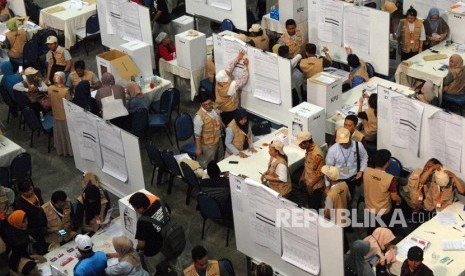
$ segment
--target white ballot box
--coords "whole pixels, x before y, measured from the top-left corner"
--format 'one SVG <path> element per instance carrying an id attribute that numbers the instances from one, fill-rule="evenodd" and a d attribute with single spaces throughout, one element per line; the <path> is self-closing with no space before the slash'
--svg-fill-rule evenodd
<path id="1" fill-rule="evenodd" d="M 172 21 L 173 31 L 174 31 L 174 35 L 193 29 L 194 29 L 194 18 L 190 16 L 186 15 L 184 15 Z"/>
<path id="2" fill-rule="evenodd" d="M 147 60 L 151 57 L 150 48 L 151 46 L 147 43 L 141 41 L 135 40 L 137 41 L 132 41 L 125 43 L 120 46 L 120 50 L 125 53 L 129 55 L 139 69 L 139 74 L 146 78 L 153 76 L 152 63 Z"/>
<path id="3" fill-rule="evenodd" d="M 175 35 L 176 57 L 178 66 L 180 66 L 189 70 L 195 70 L 205 66 L 206 64 L 206 38 L 205 34 L 192 30 L 191 30 Z"/>
<path id="4" fill-rule="evenodd" d="M 137 226 L 137 221 L 139 216 L 129 202 L 129 199 L 134 193 L 121 198 L 118 202 L 119 204 L 121 226 L 124 235 L 129 238 L 135 243 L 135 237 Z M 154 195 L 148 191 L 144 189 L 142 189 L 136 192 L 141 192 L 147 194 Z"/>
<path id="5" fill-rule="evenodd" d="M 325 143 L 325 112 L 323 108 L 319 106 L 307 102 L 303 102 L 289 110 L 290 113 L 288 127 L 289 131 L 288 136 L 291 144 L 296 144 L 296 139 L 298 134 L 302 131 L 308 131 L 312 133 L 312 137 L 315 143 L 321 145 Z"/>
<path id="6" fill-rule="evenodd" d="M 322 72 L 315 75 L 307 80 L 307 101 L 311 103 L 324 108 L 326 113 L 326 118 L 330 117 L 341 107 L 342 103 L 342 81 L 339 77 Z"/>
<path id="7" fill-rule="evenodd" d="M 465 44 L 465 32 L 463 31 L 463 27 L 465 23 L 465 14 L 460 14 L 454 13 L 449 11 L 447 15 L 448 24 L 450 27 L 450 32 L 449 39 L 450 39 L 454 42 L 461 44 Z"/>
<path id="8" fill-rule="evenodd" d="M 280 23 L 284 25 L 287 19 L 294 19 L 297 24 L 307 21 L 308 17 L 308 5 L 307 0 L 279 0 L 279 19 Z"/>

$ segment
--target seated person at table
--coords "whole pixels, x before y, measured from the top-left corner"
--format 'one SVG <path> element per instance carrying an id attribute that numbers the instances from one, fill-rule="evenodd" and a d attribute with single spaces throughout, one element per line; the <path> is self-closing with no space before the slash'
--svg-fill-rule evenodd
<path id="1" fill-rule="evenodd" d="M 343 83 L 343 91 L 346 91 L 368 81 L 370 79 L 368 75 L 366 64 L 365 62 L 359 59 L 357 55 L 353 54 L 350 47 L 345 47 L 346 51 L 348 55 L 347 58 L 347 62 L 350 67 L 350 71 L 349 75 L 348 80 Z"/>
<path id="2" fill-rule="evenodd" d="M 289 46 L 279 46 L 278 51 L 278 56 L 291 60 L 291 84 L 292 102 L 292 106 L 296 106 L 300 103 L 299 94 L 299 90 L 303 101 L 305 101 L 306 97 L 301 90 L 302 85 L 305 85 L 304 79 L 304 75 L 302 73 L 297 67 L 298 64 L 303 57 L 299 54 L 298 54 L 292 58 L 289 52 Z"/>
<path id="3" fill-rule="evenodd" d="M 101 99 L 109 96 L 113 95 L 115 99 L 122 99 L 124 105 L 126 106 L 126 98 L 124 89 L 125 88 L 120 85 L 115 83 L 115 80 L 114 75 L 108 72 L 105 72 L 102 76 L 101 83 L 102 81 L 102 87 L 98 89 L 95 98 L 100 108 L 102 108 L 102 106 Z"/>
<path id="4" fill-rule="evenodd" d="M 356 115 L 350 114 L 344 119 L 344 128 L 350 131 L 351 140 L 355 141 L 356 142 L 363 142 L 363 138 L 364 138 L 363 134 L 359 131 L 357 129 L 358 119 Z"/>
<path id="5" fill-rule="evenodd" d="M 345 275 L 371 276 L 375 276 L 375 273 L 369 263 L 365 259 L 366 254 L 370 251 L 370 242 L 361 240 L 356 240 L 352 245 L 349 252 L 344 255 L 344 259 Z M 375 267 L 378 263 L 378 260 L 374 265 Z"/>
<path id="6" fill-rule="evenodd" d="M 358 118 L 362 119 L 362 124 L 360 130 L 361 133 L 364 137 L 366 141 L 376 141 L 377 127 L 377 94 L 373 92 L 368 98 L 368 108 L 364 111 L 362 111 L 364 99 L 367 98 L 364 94 L 359 100 Z"/>
<path id="7" fill-rule="evenodd" d="M 406 18 L 400 20 L 397 30 L 397 37 L 401 51 L 401 61 L 406 60 L 414 56 L 423 51 L 423 44 L 426 39 L 425 30 L 422 20 L 417 18 L 417 12 L 411 5 L 406 14 Z"/>
<path id="8" fill-rule="evenodd" d="M 47 253 L 48 246 L 45 240 L 45 235 L 47 231 L 47 220 L 44 212 L 42 208 L 43 202 L 41 195 L 41 191 L 38 189 L 33 187 L 31 180 L 26 179 L 19 181 L 18 186 L 19 196 L 16 201 L 15 206 L 17 210 L 22 210 L 25 212 L 28 219 L 28 226 L 27 230 L 30 236 L 34 238 L 35 242 L 33 245 L 38 254 L 42 255 Z"/>
<path id="9" fill-rule="evenodd" d="M 147 109 L 147 102 L 142 92 L 140 87 L 137 83 L 133 82 L 129 82 L 126 86 L 126 91 L 129 97 L 127 101 L 127 108 L 129 113 L 132 113 L 136 111 L 141 108 Z"/>
<path id="10" fill-rule="evenodd" d="M 297 29 L 297 25 L 294 19 L 288 19 L 285 23 L 286 32 L 279 38 L 278 43 L 282 46 L 288 46 L 289 48 L 289 52 L 292 58 L 298 54 L 300 54 L 302 50 L 303 43 L 304 43 L 301 32 Z"/>
<path id="11" fill-rule="evenodd" d="M 60 190 L 56 191 L 52 194 L 51 200 L 42 205 L 42 209 L 43 209 L 47 219 L 47 233 L 45 237 L 46 242 L 51 243 L 64 243 L 69 241 L 75 237 L 76 233 L 74 227 L 75 215 L 71 203 L 67 198 L 66 192 Z M 61 232 L 59 231 L 64 229 L 65 233 Z"/>
<path id="12" fill-rule="evenodd" d="M 12 17 L 6 24 L 9 31 L 5 34 L 6 38 L 4 43 L 8 51 L 8 55 L 10 60 L 15 66 L 16 72 L 19 64 L 22 64 L 23 58 L 23 48 L 26 43 L 27 39 L 27 35 L 24 29 L 19 30 L 17 24 L 17 19 Z"/>
<path id="13" fill-rule="evenodd" d="M 72 62 L 72 58 L 68 50 L 63 47 L 58 45 L 57 37 L 53 36 L 48 36 L 46 43 L 49 50 L 46 55 L 47 73 L 46 80 L 47 84 L 53 83 L 53 79 L 54 73 L 58 71 L 62 71 L 68 75 L 71 70 Z"/>
<path id="14" fill-rule="evenodd" d="M 267 51 L 269 50 L 269 39 L 266 33 L 259 24 L 254 24 L 250 27 L 249 32 L 250 34 L 249 39 L 253 41 L 254 41 L 255 47 L 262 50 Z"/>
<path id="15" fill-rule="evenodd" d="M 75 88 L 74 93 L 74 97 L 72 101 L 75 104 L 79 106 L 85 110 L 90 112 L 95 115 L 99 116 L 100 114 L 100 109 L 96 100 L 96 99 L 91 96 L 91 90 L 89 81 L 85 80 L 80 82 L 79 83 Z"/>
<path id="16" fill-rule="evenodd" d="M 80 256 L 78 257 L 79 261 L 75 266 L 73 270 L 74 275 L 77 276 L 105 275 L 105 270 L 107 266 L 107 259 L 106 254 L 100 251 L 93 252 L 93 243 L 90 237 L 86 235 L 80 234 L 76 236 L 75 241 Z"/>
<path id="17" fill-rule="evenodd" d="M 66 86 L 74 90 L 74 89 L 81 81 L 85 80 L 89 81 L 92 90 L 93 89 L 97 89 L 101 87 L 102 85 L 96 74 L 95 74 L 91 71 L 85 69 L 85 63 L 83 60 L 79 60 L 75 62 L 74 67 L 75 71 L 71 72 L 69 76 L 66 81 Z"/>
<path id="18" fill-rule="evenodd" d="M 450 95 L 460 95 L 465 93 L 465 68 L 463 64 L 463 58 L 458 54 L 453 54 L 449 60 L 449 71 L 444 81 L 443 86 L 443 92 Z"/>
<path id="19" fill-rule="evenodd" d="M 8 7 L 7 6 L 7 0 L 0 0 L 0 22 L 5 22 L 9 20 L 11 16 L 11 13 Z"/>
<path id="20" fill-rule="evenodd" d="M 9 188 L 3 186 L 3 183 L 0 183 L 0 220 L 3 220 L 10 215 L 13 211 L 13 206 L 15 199 L 15 194 L 13 190 Z"/>
<path id="21" fill-rule="evenodd" d="M 329 50 L 324 46 L 322 51 L 323 51 L 326 57 L 317 57 L 316 52 L 317 48 L 315 44 L 311 43 L 307 43 L 305 47 L 306 58 L 301 60 L 299 65 L 301 70 L 304 74 L 306 79 L 307 79 L 320 72 L 322 72 L 325 67 L 331 66 L 332 62 L 331 57 L 329 54 Z"/>
<path id="22" fill-rule="evenodd" d="M 206 249 L 200 245 L 196 245 L 192 250 L 192 264 L 183 271 L 183 275 L 186 276 L 210 275 L 224 275 L 220 270 L 219 262 L 215 260 L 209 260 L 207 255 L 208 253 Z"/>
<path id="23" fill-rule="evenodd" d="M 395 262 L 396 258 L 397 246 L 393 242 L 396 238 L 392 231 L 387 228 L 379 227 L 374 230 L 372 234 L 364 238 L 364 241 L 370 242 L 370 249 L 369 253 L 365 256 L 365 260 L 368 261 L 373 257 L 377 255 L 380 257 L 379 262 L 380 260 L 380 265 L 384 266 L 389 265 Z"/>
<path id="24" fill-rule="evenodd" d="M 168 34 L 164 32 L 161 32 L 156 38 L 156 43 L 158 44 L 157 49 L 157 57 L 162 58 L 167 61 L 171 61 L 171 60 L 175 59 L 176 53 L 176 49 L 174 44 L 172 43 Z"/>
<path id="25" fill-rule="evenodd" d="M 220 205 L 223 215 L 228 216 L 232 215 L 231 195 L 230 190 L 229 183 L 229 179 L 226 173 L 222 174 L 219 167 L 215 161 L 209 161 L 207 168 L 207 173 L 209 178 L 201 179 L 199 183 L 200 189 L 203 192 L 207 194 L 211 197 L 217 200 Z"/>
<path id="26" fill-rule="evenodd" d="M 197 112 L 193 120 L 196 145 L 196 153 L 197 159 L 202 167 L 205 168 L 210 161 L 220 161 L 224 156 L 224 151 L 221 136 L 223 124 L 220 116 L 217 110 L 213 108 L 213 103 L 209 95 L 205 94 L 200 94 L 199 99 L 201 106 Z"/>
<path id="27" fill-rule="evenodd" d="M 82 225 L 82 232 L 85 233 L 87 232 L 94 233 L 100 228 L 101 224 L 106 218 L 107 212 L 110 207 L 110 200 L 107 192 L 101 187 L 97 177 L 91 172 L 87 172 L 84 176 L 82 182 L 83 192 L 77 199 L 76 220 L 77 224 Z"/>
<path id="28" fill-rule="evenodd" d="M 426 36 L 426 40 L 424 42 L 423 49 L 428 49 L 438 44 L 442 41 L 445 40 L 449 32 L 449 27 L 443 18 L 439 16 L 439 9 L 435 8 L 431 8 L 428 14 L 427 19 L 423 21 Z"/>
<path id="29" fill-rule="evenodd" d="M 32 67 L 28 67 L 24 72 L 25 77 L 26 75 L 26 80 L 18 83 L 13 86 L 13 90 L 21 92 L 27 97 L 29 101 L 29 105 L 36 113 L 38 117 L 40 112 L 46 111 L 46 108 L 43 107 L 41 103 L 42 98 L 47 97 L 48 87 L 42 79 L 39 71 Z"/>
<path id="30" fill-rule="evenodd" d="M 243 153 L 242 150 L 247 149 L 253 153 L 257 151 L 253 147 L 252 139 L 252 135 L 249 127 L 247 115 L 247 111 L 245 109 L 239 108 L 236 113 L 234 119 L 230 122 L 226 128 L 226 132 L 225 143 L 226 149 L 225 158 L 231 155 L 238 155 L 242 158 L 248 158 L 247 154 Z"/>
<path id="31" fill-rule="evenodd" d="M 135 249 L 132 241 L 128 237 L 124 236 L 113 237 L 112 242 L 113 246 L 116 252 L 114 253 L 108 253 L 106 254 L 108 258 L 118 258 L 119 262 L 116 264 L 106 268 L 105 271 L 105 275 L 116 276 L 120 275 L 137 276 L 149 276 L 148 272 L 142 268 L 140 257 L 138 253 Z"/>
<path id="32" fill-rule="evenodd" d="M 432 276 L 434 275 L 431 269 L 426 266 L 426 265 L 422 263 L 423 259 L 423 250 L 417 246 L 413 246 L 408 250 L 407 259 L 403 263 L 401 268 L 401 272 L 400 276 L 415 276 L 419 275 L 424 276 Z"/>
<path id="33" fill-rule="evenodd" d="M 13 89 L 14 85 L 23 81 L 23 78 L 18 74 L 14 73 L 13 66 L 11 62 L 9 61 L 2 61 L 0 65 L 0 69 L 3 75 L 3 76 L 0 82 L 0 86 L 7 90 L 11 97 L 11 98 L 15 100 L 15 97 Z"/>
<path id="34" fill-rule="evenodd" d="M 288 197 L 292 191 L 292 187 L 289 170 L 288 163 L 288 158 L 283 149 L 284 145 L 280 140 L 273 140 L 269 146 L 269 150 L 270 160 L 268 164 L 268 168 L 266 172 L 261 175 L 261 181 L 271 188 L 277 192 L 283 197 Z"/>
<path id="35" fill-rule="evenodd" d="M 425 191 L 424 210 L 431 212 L 435 210 L 438 211 L 442 211 L 454 202 L 455 198 L 455 194 L 456 190 L 461 194 L 465 194 L 465 189 L 455 174 L 440 165 L 432 165 L 425 174 L 420 181 L 424 183 L 423 179 L 433 171 L 434 171 L 431 184 L 427 191 Z"/>

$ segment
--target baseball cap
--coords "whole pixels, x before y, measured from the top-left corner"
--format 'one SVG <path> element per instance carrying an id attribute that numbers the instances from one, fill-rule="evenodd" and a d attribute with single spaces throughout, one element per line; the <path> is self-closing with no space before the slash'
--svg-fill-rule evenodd
<path id="1" fill-rule="evenodd" d="M 435 181 L 439 186 L 443 187 L 448 185 L 450 179 L 447 173 L 446 173 L 444 168 L 440 169 L 442 170 L 437 170 L 434 175 Z"/>
<path id="2" fill-rule="evenodd" d="M 424 260 L 423 259 L 423 251 L 420 247 L 416 246 L 414 246 L 409 249 L 408 254 L 407 256 L 409 260 L 420 261 Z"/>
<path id="3" fill-rule="evenodd" d="M 343 127 L 340 127 L 336 132 L 336 143 L 348 143 L 350 140 L 350 131 L 347 129 Z"/>
<path id="4" fill-rule="evenodd" d="M 391 2 L 385 2 L 384 7 L 384 9 L 383 10 L 390 13 L 393 13 L 398 9 L 395 3 Z"/>
<path id="5" fill-rule="evenodd" d="M 24 74 L 24 75 L 28 76 L 26 75 L 33 75 L 37 73 L 38 73 L 38 69 L 37 71 L 36 69 L 32 67 L 29 67 L 25 69 Z"/>
<path id="6" fill-rule="evenodd" d="M 273 140 L 269 146 L 274 148 L 275 150 L 279 151 L 280 154 L 283 155 L 285 154 L 283 150 L 284 145 L 282 141 L 278 140 Z"/>
<path id="7" fill-rule="evenodd" d="M 250 27 L 252 28 L 249 28 L 249 32 L 260 32 L 258 31 L 262 30 L 261 25 L 259 24 L 254 24 Z"/>
<path id="8" fill-rule="evenodd" d="M 83 251 L 87 251 L 92 249 L 93 244 L 92 241 L 90 237 L 86 235 L 78 234 L 75 239 L 75 242 L 79 250 Z"/>
<path id="9" fill-rule="evenodd" d="M 321 168 L 321 172 L 325 175 L 330 179 L 334 181 L 338 180 L 340 177 L 339 169 L 337 168 L 338 167 L 325 165 Z"/>
<path id="10" fill-rule="evenodd" d="M 305 141 L 309 141 L 312 137 L 311 133 L 307 131 L 303 131 L 299 133 L 297 137 L 297 144 L 299 144 Z"/>
<path id="11" fill-rule="evenodd" d="M 157 44 L 158 43 L 161 43 L 163 40 L 164 39 L 166 38 L 167 34 L 168 33 L 162 32 L 158 34 L 155 40 Z"/>
<path id="12" fill-rule="evenodd" d="M 47 39 L 46 44 L 58 43 L 57 42 L 57 37 L 55 36 L 48 36 Z"/>

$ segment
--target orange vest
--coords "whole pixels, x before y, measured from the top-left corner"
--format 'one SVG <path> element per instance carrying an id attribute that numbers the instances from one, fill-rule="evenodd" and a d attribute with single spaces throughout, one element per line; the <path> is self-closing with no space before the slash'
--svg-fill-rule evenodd
<path id="1" fill-rule="evenodd" d="M 23 55 L 23 48 L 27 40 L 26 30 L 19 30 L 17 31 L 10 31 L 6 33 L 6 37 L 10 44 L 10 48 L 8 52 L 9 57 L 12 58 L 21 58 Z"/>
<path id="2" fill-rule="evenodd" d="M 71 204 L 68 200 L 63 210 L 63 217 L 60 217 L 54 209 L 50 200 L 49 202 L 45 203 L 42 207 L 47 218 L 47 234 L 45 238 L 47 243 L 53 243 L 51 242 L 59 243 L 64 240 L 68 240 L 66 238 L 69 234 L 62 236 L 58 234 L 58 231 L 62 229 L 69 229 L 71 226 Z"/>
<path id="3" fill-rule="evenodd" d="M 419 168 L 418 168 L 412 172 L 408 179 L 407 190 L 407 192 L 405 196 L 404 194 L 404 198 L 406 198 L 406 202 L 409 206 L 409 207 L 413 209 L 417 209 L 421 204 L 421 203 L 418 199 L 421 192 L 420 193 L 419 186 L 419 180 L 420 180 L 423 169 Z M 428 186 L 424 185 L 423 187 L 424 189 Z M 418 176 L 415 178 L 412 176 L 414 175 Z"/>
<path id="4" fill-rule="evenodd" d="M 367 168 L 364 173 L 363 178 L 363 182 L 365 195 L 365 199 L 366 209 L 374 210 L 377 215 L 384 208 L 384 214 L 389 213 L 392 207 L 389 189 L 391 183 L 394 176 L 381 170 L 372 168 Z"/>
<path id="5" fill-rule="evenodd" d="M 268 181 L 268 183 L 269 187 L 277 192 L 282 196 L 284 197 L 288 196 L 292 189 L 292 186 L 290 178 L 290 174 L 289 170 L 288 165 L 284 158 L 278 156 L 274 162 L 273 161 L 273 157 L 271 157 L 269 162 L 268 165 L 268 169 L 265 174 L 265 175 L 269 175 L 274 177 L 278 177 L 278 176 L 275 172 L 278 165 L 278 164 L 282 164 L 286 166 L 288 168 L 287 171 L 287 180 L 286 182 L 276 181 Z"/>
<path id="6" fill-rule="evenodd" d="M 296 30 L 296 39 L 295 43 L 294 40 L 289 36 L 287 32 L 284 33 L 281 37 L 286 45 L 289 47 L 289 52 L 292 57 L 300 53 L 302 45 L 303 39 L 302 41 L 302 36 L 300 30 Z"/>
<path id="7" fill-rule="evenodd" d="M 64 57 L 64 54 L 65 48 L 58 46 L 57 50 L 55 52 L 49 51 L 47 54 L 49 58 L 49 61 L 53 63 L 53 55 L 54 55 L 56 62 L 55 64 L 64 66 L 66 65 L 66 61 Z"/>
<path id="8" fill-rule="evenodd" d="M 374 140 L 374 137 L 377 133 L 377 117 L 374 112 L 374 108 L 368 107 L 365 111 L 367 115 L 368 120 L 363 120 L 363 130 L 366 141 L 370 141 Z"/>
<path id="9" fill-rule="evenodd" d="M 420 43 L 421 29 L 422 31 L 423 24 L 422 20 L 418 19 L 415 20 L 414 24 L 414 28 L 413 32 L 410 32 L 409 25 L 408 21 L 405 19 L 401 19 L 400 23 L 401 27 L 402 25 L 400 33 L 402 46 L 402 52 L 406 53 L 415 52 L 419 51 Z"/>
<path id="10" fill-rule="evenodd" d="M 338 225 L 343 225 L 347 222 L 341 218 L 343 217 L 340 210 L 344 210 L 347 209 L 348 205 L 349 195 L 349 189 L 346 183 L 347 182 L 340 182 L 330 187 L 327 197 L 328 198 L 333 202 L 333 208 L 335 212 L 335 217 L 331 219 Z"/>
<path id="11" fill-rule="evenodd" d="M 214 260 L 208 260 L 208 265 L 206 271 L 206 276 L 220 276 L 220 270 L 218 261 Z M 189 268 L 184 269 L 183 274 L 184 272 L 184 276 L 198 276 L 198 274 L 196 270 L 195 269 L 194 264 L 193 264 L 188 267 Z"/>
<path id="12" fill-rule="evenodd" d="M 219 137 L 218 133 L 220 128 L 220 125 L 217 120 L 212 118 L 201 108 L 197 111 L 197 115 L 199 115 L 203 122 L 202 131 L 201 136 L 202 134 L 202 138 L 201 140 L 204 145 L 215 145 L 219 142 Z"/>
<path id="13" fill-rule="evenodd" d="M 269 48 L 269 39 L 267 35 L 263 31 L 263 35 L 254 37 L 249 37 L 250 39 L 254 41 L 255 45 L 256 48 L 267 51 Z"/>
<path id="14" fill-rule="evenodd" d="M 369 81 L 370 78 L 369 77 L 367 71 L 366 63 L 364 61 L 360 61 L 360 65 L 358 69 L 354 72 L 350 71 L 348 79 L 350 84 L 351 84 L 353 79 L 355 76 L 359 76 L 363 78 L 365 82 Z"/>
<path id="15" fill-rule="evenodd" d="M 216 98 L 215 102 L 219 110 L 227 112 L 233 111 L 237 109 L 239 104 L 238 99 L 238 95 L 231 96 L 227 95 L 227 93 L 231 83 L 231 79 L 226 83 L 221 83 L 217 82 L 215 90 Z"/>
<path id="16" fill-rule="evenodd" d="M 321 167 L 325 164 L 324 155 L 321 149 L 317 144 L 313 143 L 309 152 L 306 153 L 304 168 L 304 177 L 306 182 L 313 182 L 316 177 L 320 179 L 314 184 L 313 189 L 318 189 L 323 188 L 323 175 L 321 172 Z M 321 161 L 317 163 L 317 156 L 320 155 Z"/>
<path id="17" fill-rule="evenodd" d="M 53 115 L 54 119 L 62 121 L 66 120 L 63 102 L 62 99 L 64 98 L 68 99 L 70 98 L 69 93 L 69 91 L 67 87 L 58 87 L 54 85 L 53 85 L 48 88 L 48 94 L 50 98 Z"/>
<path id="18" fill-rule="evenodd" d="M 76 72 L 76 71 L 71 72 L 69 76 L 69 77 L 71 80 L 72 86 L 76 86 L 83 80 L 87 80 L 92 86 L 93 82 L 92 81 L 94 73 L 91 71 L 85 70 L 84 72 L 84 76 L 80 78 Z"/>
<path id="19" fill-rule="evenodd" d="M 300 62 L 300 67 L 301 71 L 305 74 L 305 76 L 307 79 L 318 73 L 323 71 L 323 59 L 321 58 L 314 57 L 310 57 L 308 58 L 302 59 Z"/>
<path id="20" fill-rule="evenodd" d="M 244 142 L 246 138 L 246 136 L 242 130 L 238 127 L 235 120 L 234 119 L 227 125 L 232 129 L 234 136 L 232 143 L 237 150 L 242 151 L 243 149 Z M 230 155 L 234 154 L 230 151 L 230 150 L 226 148 L 227 153 Z"/>
<path id="21" fill-rule="evenodd" d="M 441 211 L 453 203 L 454 199 L 454 193 L 452 185 L 445 187 L 440 187 L 435 183 L 434 176 L 432 182 L 427 192 L 425 192 L 425 196 L 424 207 L 427 211 L 431 211 L 436 210 Z"/>

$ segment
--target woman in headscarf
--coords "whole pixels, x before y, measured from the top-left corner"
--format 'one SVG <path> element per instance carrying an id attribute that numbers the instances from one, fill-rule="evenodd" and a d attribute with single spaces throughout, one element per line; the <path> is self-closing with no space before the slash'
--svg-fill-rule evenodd
<path id="1" fill-rule="evenodd" d="M 426 36 L 426 40 L 424 43 L 424 49 L 429 49 L 429 48 L 438 44 L 442 41 L 445 40 L 449 32 L 449 26 L 443 18 L 439 16 L 439 8 L 431 8 L 428 14 L 427 19 L 423 21 Z"/>
<path id="2" fill-rule="evenodd" d="M 241 150 L 248 149 L 252 152 L 257 152 L 253 147 L 252 139 L 252 135 L 249 127 L 247 115 L 247 111 L 245 109 L 239 108 L 236 113 L 234 118 L 228 125 L 226 129 L 226 133 L 225 142 L 226 149 L 225 158 L 231 155 L 238 155 L 242 158 L 247 158 L 248 156 Z"/>
<path id="3" fill-rule="evenodd" d="M 5 43 L 8 50 L 8 55 L 11 61 L 14 65 L 15 70 L 17 72 L 18 64 L 22 64 L 23 48 L 26 43 L 27 39 L 26 31 L 24 29 L 18 30 L 17 22 L 17 18 L 12 18 L 7 21 L 6 25 L 9 31 L 5 34 L 6 38 Z"/>
<path id="4" fill-rule="evenodd" d="M 12 98 L 13 99 L 15 99 L 15 96 L 13 92 L 13 86 L 18 83 L 22 82 L 22 77 L 18 74 L 14 74 L 12 63 L 9 61 L 4 61 L 0 63 L 0 68 L 3 75 L 0 85 L 1 86 L 7 90 Z"/>
<path id="5" fill-rule="evenodd" d="M 64 85 L 65 77 L 65 73 L 61 71 L 54 73 L 54 84 L 48 88 L 48 94 L 50 98 L 54 120 L 53 132 L 54 140 L 54 145 L 59 156 L 63 155 L 64 156 L 73 156 L 73 153 L 68 130 L 64 108 L 63 102 L 63 98 L 70 100 L 70 96 L 69 89 Z"/>
<path id="6" fill-rule="evenodd" d="M 396 238 L 392 231 L 387 228 L 379 227 L 374 230 L 372 234 L 363 239 L 370 243 L 370 249 L 369 253 L 365 255 L 365 260 L 368 261 L 374 256 L 376 255 L 380 256 L 380 264 L 385 265 L 390 264 L 396 261 L 395 257 L 396 255 L 396 251 L 397 247 L 392 243 Z"/>
<path id="7" fill-rule="evenodd" d="M 288 197 L 292 190 L 292 186 L 291 182 L 289 169 L 288 164 L 288 158 L 283 149 L 284 145 L 282 141 L 276 139 L 271 142 L 269 146 L 269 151 L 270 159 L 268 164 L 268 168 L 266 172 L 262 174 L 261 179 L 262 182 L 266 182 L 266 185 L 277 192 L 283 197 Z"/>
<path id="8" fill-rule="evenodd" d="M 74 97 L 72 101 L 75 104 L 79 106 L 85 110 L 90 112 L 98 116 L 99 116 L 100 110 L 96 100 L 91 96 L 91 87 L 89 81 L 85 80 L 82 80 L 75 88 L 74 93 Z"/>
<path id="9" fill-rule="evenodd" d="M 121 236 L 117 237 L 113 237 L 112 242 L 116 253 L 107 253 L 107 258 L 118 258 L 120 262 L 116 264 L 105 269 L 105 274 L 115 276 L 119 275 L 132 276 L 147 276 L 150 274 L 145 270 L 143 269 L 141 263 L 140 258 L 134 247 L 133 243 L 130 239 L 125 236 Z"/>
<path id="10" fill-rule="evenodd" d="M 450 95 L 459 95 L 465 93 L 465 68 L 463 64 L 463 58 L 458 54 L 453 54 L 449 60 L 449 70 L 448 74 L 444 80 L 443 86 L 443 92 Z"/>
<path id="11" fill-rule="evenodd" d="M 358 276 L 376 276 L 372 268 L 368 262 L 364 258 L 365 254 L 366 256 L 370 249 L 370 244 L 368 241 L 356 240 L 353 244 L 349 252 L 344 255 L 344 265 L 346 271 L 350 271 L 354 274 Z"/>
<path id="12" fill-rule="evenodd" d="M 114 76 L 110 73 L 109 72 L 105 72 L 102 76 L 101 80 L 102 84 L 102 87 L 97 90 L 97 93 L 95 97 L 100 108 L 101 110 L 102 106 L 101 99 L 109 96 L 113 95 L 115 99 L 123 99 L 123 103 L 126 107 L 126 101 L 124 87 L 120 86 L 122 85 L 115 84 L 115 80 Z"/>
<path id="13" fill-rule="evenodd" d="M 147 109 L 147 102 L 142 92 L 140 87 L 137 83 L 133 82 L 130 82 L 126 87 L 126 91 L 129 96 L 129 98 L 127 102 L 127 108 L 129 113 L 132 113 L 136 111 L 141 108 L 143 108 Z"/>

